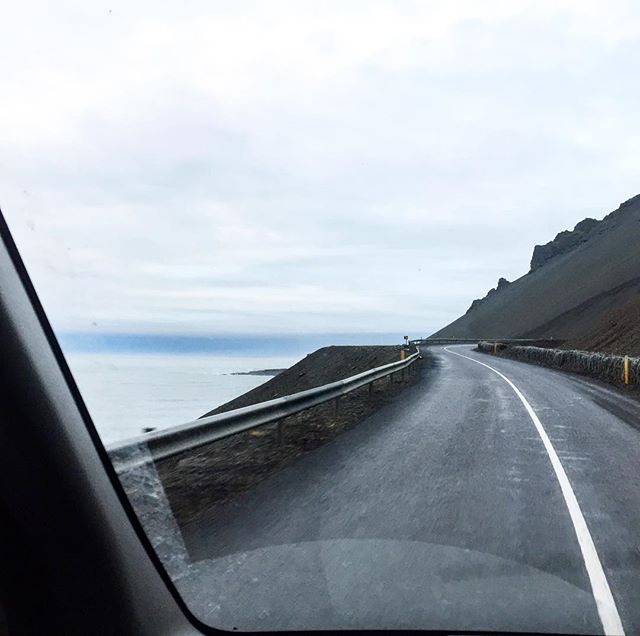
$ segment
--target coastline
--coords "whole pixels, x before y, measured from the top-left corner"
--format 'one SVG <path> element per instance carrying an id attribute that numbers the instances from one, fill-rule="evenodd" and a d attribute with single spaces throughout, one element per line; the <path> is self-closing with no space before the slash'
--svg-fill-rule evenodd
<path id="1" fill-rule="evenodd" d="M 225 375 L 240 376 L 267 376 L 274 377 L 287 370 L 287 368 L 280 368 L 276 369 L 267 369 L 244 371 L 232 372 Z"/>

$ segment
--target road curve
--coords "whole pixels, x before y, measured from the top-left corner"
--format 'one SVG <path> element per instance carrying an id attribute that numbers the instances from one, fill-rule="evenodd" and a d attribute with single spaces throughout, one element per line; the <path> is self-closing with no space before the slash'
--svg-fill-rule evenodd
<path id="1" fill-rule="evenodd" d="M 191 574 L 178 583 L 196 614 L 206 622 L 222 628 L 259 629 L 407 628 L 568 633 L 640 633 L 640 412 L 637 401 L 589 381 L 536 366 L 480 354 L 467 347 L 429 348 L 420 382 L 359 425 L 261 484 L 257 488 L 184 530 L 184 538 L 192 561 Z M 576 531 L 575 518 L 544 442 L 524 402 L 536 416 L 562 468 L 583 519 L 615 609 L 606 616 L 607 599 L 595 599 L 603 590 L 594 584 L 593 564 Z M 522 393 L 522 401 L 508 381 Z"/>

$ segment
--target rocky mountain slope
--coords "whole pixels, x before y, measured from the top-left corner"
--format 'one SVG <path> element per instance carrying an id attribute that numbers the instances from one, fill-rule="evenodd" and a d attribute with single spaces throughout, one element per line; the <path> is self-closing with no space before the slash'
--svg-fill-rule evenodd
<path id="1" fill-rule="evenodd" d="M 563 347 L 589 351 L 597 351 L 610 354 L 640 357 L 640 293 L 635 298 L 622 307 L 610 311 L 597 322 L 592 329 L 581 336 L 568 341 Z"/>
<path id="2" fill-rule="evenodd" d="M 534 248 L 530 272 L 510 283 L 504 279 L 482 299 L 476 300 L 465 314 L 433 335 L 433 337 L 486 338 L 527 337 L 581 339 L 593 332 L 611 313 L 640 297 L 640 194 L 622 204 L 601 220 L 586 219 L 577 224 L 573 230 L 559 233 L 552 242 Z"/>

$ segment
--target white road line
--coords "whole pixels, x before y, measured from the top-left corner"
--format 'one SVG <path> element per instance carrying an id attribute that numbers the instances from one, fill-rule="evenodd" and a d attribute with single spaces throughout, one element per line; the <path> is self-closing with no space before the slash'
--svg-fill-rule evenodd
<path id="1" fill-rule="evenodd" d="M 624 629 L 610 588 L 592 538 L 574 492 L 558 456 L 547 434 L 535 412 L 518 388 L 501 372 L 487 364 L 468 356 L 452 351 L 445 346 L 444 350 L 451 354 L 470 360 L 491 370 L 508 383 L 524 405 L 538 432 L 549 457 L 559 483 L 575 530 L 585 564 L 600 619 L 606 636 L 624 636 Z"/>

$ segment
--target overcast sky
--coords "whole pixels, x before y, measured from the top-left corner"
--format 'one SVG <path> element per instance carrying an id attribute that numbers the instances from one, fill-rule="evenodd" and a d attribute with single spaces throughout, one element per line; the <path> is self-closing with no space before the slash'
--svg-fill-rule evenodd
<path id="1" fill-rule="evenodd" d="M 236 332 L 433 332 L 461 314 L 503 276 L 513 279 L 526 273 L 534 243 L 545 243 L 586 216 L 600 217 L 640 191 L 640 3 L 609 1 L 381 2 L 241 2 L 27 2 L 6 3 L 0 23 L 0 203 L 56 329 L 189 333 Z"/>

